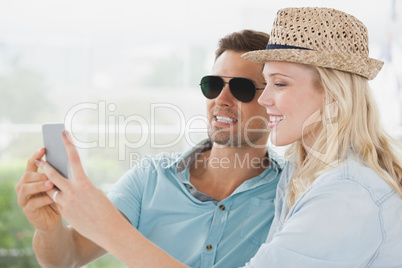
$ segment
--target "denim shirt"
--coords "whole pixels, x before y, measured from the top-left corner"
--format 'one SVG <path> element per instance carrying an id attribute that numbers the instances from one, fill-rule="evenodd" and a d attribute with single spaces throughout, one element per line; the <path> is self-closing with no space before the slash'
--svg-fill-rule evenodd
<path id="1" fill-rule="evenodd" d="M 288 162 L 278 183 L 277 196 L 275 202 L 275 217 L 266 242 L 246 266 L 258 268 L 263 267 L 333 268 L 348 267 L 402 267 L 402 199 L 388 184 L 371 169 L 359 162 L 355 156 L 349 156 L 343 163 L 319 176 L 310 187 L 295 203 L 289 210 L 287 206 L 287 186 L 295 165 Z"/>

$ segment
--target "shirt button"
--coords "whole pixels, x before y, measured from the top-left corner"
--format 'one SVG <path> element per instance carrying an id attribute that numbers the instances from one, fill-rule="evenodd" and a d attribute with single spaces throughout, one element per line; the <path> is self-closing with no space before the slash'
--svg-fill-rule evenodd
<path id="1" fill-rule="evenodd" d="M 207 251 L 211 251 L 212 249 L 212 245 L 207 245 L 206 247 Z"/>
<path id="2" fill-rule="evenodd" d="M 190 184 L 189 189 L 193 189 L 193 188 Z"/>
<path id="3" fill-rule="evenodd" d="M 225 206 L 224 205 L 220 205 L 219 209 L 223 211 L 225 210 Z"/>

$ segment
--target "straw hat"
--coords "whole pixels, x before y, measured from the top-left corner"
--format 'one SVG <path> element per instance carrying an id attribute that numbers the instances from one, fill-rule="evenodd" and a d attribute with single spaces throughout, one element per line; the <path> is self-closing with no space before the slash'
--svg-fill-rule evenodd
<path id="1" fill-rule="evenodd" d="M 368 35 L 367 30 L 363 23 L 353 16 L 337 10 L 328 8 L 321 8 L 306 7 L 302 8 L 285 8 L 278 11 L 277 16 L 274 22 L 270 38 L 266 50 L 255 51 L 244 54 L 243 57 L 257 63 L 263 63 L 267 61 L 285 61 L 313 65 L 321 67 L 330 68 L 353 73 L 363 76 L 370 80 L 374 79 L 383 66 L 383 62 L 375 59 L 369 58 Z"/>

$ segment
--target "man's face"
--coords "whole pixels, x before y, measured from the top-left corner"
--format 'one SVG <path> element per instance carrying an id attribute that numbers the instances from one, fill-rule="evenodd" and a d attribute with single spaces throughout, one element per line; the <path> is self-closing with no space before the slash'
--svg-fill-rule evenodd
<path id="1" fill-rule="evenodd" d="M 231 93 L 228 85 L 226 83 L 219 96 L 213 99 L 207 99 L 207 114 L 210 125 L 208 131 L 209 136 L 212 141 L 218 144 L 226 146 L 235 146 L 240 147 L 245 146 L 258 147 L 262 147 L 266 146 L 268 135 L 268 127 L 269 117 L 263 107 L 259 105 L 257 101 L 263 90 L 257 90 L 256 95 L 251 102 L 245 103 L 238 100 Z M 263 65 L 254 63 L 244 59 L 241 56 L 244 52 L 235 52 L 230 50 L 224 52 L 216 61 L 213 67 L 212 74 L 218 76 L 222 76 L 225 82 L 229 82 L 230 78 L 226 77 L 241 77 L 251 79 L 257 88 L 265 88 L 262 72 Z"/>

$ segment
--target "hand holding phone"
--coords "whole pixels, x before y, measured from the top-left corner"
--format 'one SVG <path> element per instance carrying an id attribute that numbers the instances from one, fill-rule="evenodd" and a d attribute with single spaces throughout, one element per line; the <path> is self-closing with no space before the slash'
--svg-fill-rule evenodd
<path id="1" fill-rule="evenodd" d="M 64 144 L 62 138 L 62 133 L 65 129 L 64 124 L 58 123 L 49 123 L 43 125 L 42 128 L 43 137 L 44 141 L 46 161 L 61 174 L 64 178 L 69 178 L 70 173 L 70 169 L 67 155 Z"/>

